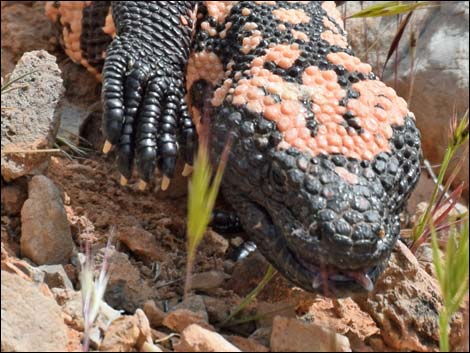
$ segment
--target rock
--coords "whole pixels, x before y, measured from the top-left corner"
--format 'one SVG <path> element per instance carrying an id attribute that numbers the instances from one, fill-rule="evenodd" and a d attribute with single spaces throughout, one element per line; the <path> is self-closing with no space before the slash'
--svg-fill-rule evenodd
<path id="1" fill-rule="evenodd" d="M 468 107 L 469 95 L 469 51 L 468 40 L 469 2 L 442 2 L 435 6 L 415 12 L 402 37 L 398 50 L 397 85 L 395 89 L 402 98 L 408 99 L 411 76 L 415 81 L 409 109 L 415 113 L 417 125 L 421 132 L 424 157 L 430 160 L 431 164 L 441 164 L 448 141 L 448 130 L 450 119 L 455 109 L 458 117 L 462 117 Z M 356 52 L 375 67 L 376 72 L 381 73 L 384 62 L 396 31 L 396 16 L 365 19 L 348 19 L 347 28 L 352 45 Z M 382 78 L 389 86 L 394 87 L 395 75 L 395 54 L 388 63 Z M 417 40 L 413 69 L 411 66 L 410 43 L 410 31 L 413 27 Z M 456 183 L 463 181 L 469 186 L 469 169 L 464 167 L 459 173 Z M 348 15 L 360 10 L 359 2 L 347 2 Z M 374 43 L 374 49 L 369 51 L 366 59 L 364 35 L 366 31 L 368 35 L 367 47 Z M 364 1 L 364 8 L 376 2 Z M 362 26 L 367 22 L 367 32 Z M 464 165 L 468 165 L 468 155 Z M 466 197 L 468 202 L 468 193 L 464 193 Z"/>
<path id="2" fill-rule="evenodd" d="M 99 348 L 100 351 L 119 352 L 128 352 L 133 351 L 137 348 L 138 352 L 144 344 L 153 345 L 149 323 L 147 318 L 142 310 L 139 308 L 133 316 L 123 316 L 113 321 L 107 330 Z"/>
<path id="3" fill-rule="evenodd" d="M 44 273 L 45 277 L 44 278 L 45 283 L 51 288 L 67 288 L 73 290 L 73 286 L 64 269 L 63 265 L 44 265 L 37 268 Z"/>
<path id="4" fill-rule="evenodd" d="M 66 138 L 70 141 L 77 145 L 77 146 L 81 144 L 80 137 L 80 127 L 85 120 L 89 112 L 85 109 L 75 104 L 71 103 L 68 99 L 65 98 L 61 100 L 57 110 L 60 117 L 60 135 Z"/>
<path id="5" fill-rule="evenodd" d="M 235 262 L 234 261 L 230 259 L 225 259 L 223 263 L 224 272 L 228 274 L 232 274 L 235 266 Z"/>
<path id="6" fill-rule="evenodd" d="M 221 323 L 227 319 L 230 314 L 231 310 L 236 307 L 239 303 L 236 298 L 231 296 L 222 298 L 207 296 L 203 296 L 204 301 L 210 323 Z"/>
<path id="7" fill-rule="evenodd" d="M 69 263 L 69 264 L 62 265 L 67 276 L 75 287 L 77 284 L 79 280 L 78 278 L 79 274 L 77 269 L 74 265 Z"/>
<path id="8" fill-rule="evenodd" d="M 228 336 L 225 336 L 226 339 L 240 349 L 245 352 L 268 352 L 269 350 L 268 348 L 257 341 L 252 339 L 246 338 L 239 336 L 232 335 Z"/>
<path id="9" fill-rule="evenodd" d="M 159 308 L 158 308 L 153 300 L 148 300 L 143 306 L 143 310 L 149 320 L 151 327 L 157 327 L 161 326 L 163 321 L 167 314 L 164 312 Z"/>
<path id="10" fill-rule="evenodd" d="M 270 338 L 272 330 L 272 327 L 263 327 L 256 329 L 248 338 L 256 341 L 267 347 L 269 347 L 270 343 Z"/>
<path id="11" fill-rule="evenodd" d="M 221 271 L 212 270 L 212 271 L 203 272 L 199 273 L 193 273 L 191 281 L 191 288 L 194 290 L 199 290 L 205 292 L 209 292 L 213 289 L 218 289 L 226 279 L 231 277 Z"/>
<path id="12" fill-rule="evenodd" d="M 168 262 L 168 257 L 159 246 L 153 234 L 139 227 L 134 226 L 132 227 L 124 227 L 119 229 L 118 236 L 119 241 L 123 243 L 134 253 L 149 263 L 158 262 L 163 263 Z"/>
<path id="13" fill-rule="evenodd" d="M 460 219 L 466 215 L 469 209 L 464 205 L 460 203 L 456 203 L 445 218 L 441 221 L 450 223 L 453 221 Z M 429 205 L 429 202 L 421 202 L 417 205 L 413 216 L 411 220 L 413 225 L 414 225 L 418 222 L 420 218 L 426 211 Z M 438 210 L 434 215 L 434 219 L 437 219 L 442 216 L 443 212 L 445 212 L 447 208 L 448 204 L 444 204 Z"/>
<path id="14" fill-rule="evenodd" d="M 104 145 L 105 139 L 101 131 L 101 120 L 103 113 L 101 102 L 100 99 L 86 108 L 87 113 L 83 119 L 81 116 L 81 123 L 79 127 L 79 136 L 83 137 L 95 150 L 102 150 Z M 78 106 L 77 109 L 81 109 Z"/>
<path id="15" fill-rule="evenodd" d="M 204 318 L 200 313 L 196 313 L 186 309 L 178 309 L 171 312 L 165 317 L 163 321 L 163 325 L 176 332 L 181 333 L 189 326 L 195 324 L 206 329 L 211 330 L 215 329 L 210 325 L 207 322 Z"/>
<path id="16" fill-rule="evenodd" d="M 62 310 L 66 318 L 66 322 L 69 326 L 78 331 L 84 331 L 84 322 L 82 310 L 82 293 L 79 291 L 75 291 L 71 289 L 63 288 L 53 288 L 52 290 L 54 297 L 56 301 L 62 308 Z"/>
<path id="17" fill-rule="evenodd" d="M 368 314 L 361 310 L 359 306 L 351 298 L 333 299 L 319 296 L 309 307 L 307 312 L 300 318 L 305 321 L 314 323 L 323 327 L 327 327 L 337 333 L 346 336 L 350 340 L 350 344 L 353 351 L 363 351 L 365 347 L 365 342 L 369 342 L 369 338 L 379 336 L 380 330 L 376 324 Z"/>
<path id="18" fill-rule="evenodd" d="M 102 301 L 100 307 L 100 311 L 96 320 L 98 326 L 104 331 L 107 329 L 112 322 L 122 316 L 122 311 L 116 310 L 106 303 L 107 302 Z"/>
<path id="19" fill-rule="evenodd" d="M 416 211 L 417 205 L 423 202 L 428 202 L 433 191 L 435 186 L 435 184 L 432 179 L 428 174 L 428 173 L 423 171 L 423 172 L 416 186 L 407 202 L 406 207 L 407 211 L 412 215 L 412 219 Z"/>
<path id="20" fill-rule="evenodd" d="M 57 264 L 67 262 L 70 258 L 74 249 L 74 244 L 72 239 L 70 227 L 59 191 L 52 181 L 48 178 L 42 175 L 33 177 L 29 184 L 29 188 L 28 193 L 29 197 L 24 204 L 21 213 L 22 226 L 21 245 L 21 255 L 27 257 L 37 264 Z"/>
<path id="21" fill-rule="evenodd" d="M 287 300 L 273 303 L 265 302 L 261 302 L 257 303 L 256 308 L 256 316 L 259 316 L 260 318 L 256 320 L 257 327 L 268 327 L 272 326 L 273 321 L 276 316 L 280 316 L 288 318 L 296 318 L 295 305 Z"/>
<path id="22" fill-rule="evenodd" d="M 414 69 L 414 87 L 410 108 L 416 115 L 417 125 L 421 132 L 424 157 L 430 160 L 431 164 L 441 164 L 448 142 L 448 134 L 450 119 L 455 111 L 458 117 L 462 117 L 468 108 L 469 94 L 469 33 L 468 29 L 469 13 L 469 2 L 458 2 L 454 3 L 442 2 L 440 6 L 426 10 L 428 18 L 417 26 L 419 35 L 417 40 L 416 55 Z M 411 72 L 408 48 L 402 48 L 399 57 L 397 93 L 405 97 L 408 95 Z M 463 181 L 469 186 L 469 169 L 463 167 L 457 177 L 456 184 Z M 384 80 L 390 84 L 394 79 L 393 68 L 391 64 L 384 76 Z M 451 171 L 458 159 L 457 157 L 450 166 Z M 469 161 L 467 153 L 464 165 L 468 165 Z M 466 196 L 468 201 L 468 193 L 464 192 Z"/>
<path id="23" fill-rule="evenodd" d="M 24 202 L 27 198 L 27 193 L 26 188 L 22 188 L 21 186 L 17 185 L 8 185 L 1 188 L 1 196 L 2 214 L 13 215 L 19 215 Z"/>
<path id="24" fill-rule="evenodd" d="M 1 351 L 29 352 L 34 351 L 42 351 L 46 352 L 51 351 L 63 352 L 67 351 L 67 326 L 65 325 L 61 315 L 61 311 L 54 299 L 44 296 L 34 284 L 7 272 L 1 271 Z"/>
<path id="25" fill-rule="evenodd" d="M 200 249 L 211 248 L 213 254 L 221 256 L 225 254 L 229 247 L 229 243 L 227 239 L 221 235 L 209 228 L 204 234 L 204 235 L 199 246 Z M 207 251 L 208 255 L 212 252 Z"/>
<path id="26" fill-rule="evenodd" d="M 428 243 L 424 243 L 418 247 L 415 253 L 415 255 L 420 265 L 431 277 L 436 278 L 435 268 L 434 268 L 432 244 Z M 440 249 L 438 249 L 439 257 L 444 260 L 444 252 Z"/>
<path id="27" fill-rule="evenodd" d="M 163 350 L 158 346 L 152 343 L 148 342 L 144 342 L 144 343 L 141 347 L 141 352 L 163 352 Z"/>
<path id="28" fill-rule="evenodd" d="M 90 348 L 91 348 L 95 350 L 99 349 L 100 346 L 102 341 L 101 332 L 100 330 L 96 325 L 89 330 L 89 342 Z"/>
<path id="29" fill-rule="evenodd" d="M 50 51 L 54 50 L 55 44 L 51 40 L 52 24 L 44 14 L 44 3 L 32 1 L 28 1 L 24 2 L 20 1 L 6 1 L 1 4 L 2 9 L 1 14 L 1 31 L 2 35 L 1 50 L 1 75 L 3 76 L 12 71 L 19 58 L 26 52 L 43 49 Z"/>
<path id="30" fill-rule="evenodd" d="M 276 352 L 326 352 L 330 351 L 347 352 L 351 351 L 348 338 L 342 335 L 336 333 L 325 327 L 314 324 L 308 324 L 296 319 L 288 318 L 277 316 L 274 320 L 272 330 L 270 343 L 271 351 Z"/>
<path id="31" fill-rule="evenodd" d="M 192 324 L 183 331 L 181 335 L 181 342 L 174 347 L 175 351 L 182 352 L 242 352 L 238 348 L 226 340 L 224 337 L 217 333 L 208 330 L 195 324 Z"/>
<path id="32" fill-rule="evenodd" d="M 174 306 L 173 310 L 184 309 L 186 309 L 201 316 L 204 320 L 204 321 L 208 322 L 208 315 L 206 305 L 203 296 L 195 295 L 191 295 L 185 300 Z"/>
<path id="33" fill-rule="evenodd" d="M 126 254 L 117 251 L 113 251 L 109 257 L 109 279 L 104 298 L 105 301 L 114 308 L 124 310 L 129 313 L 133 313 L 155 294 L 151 287 L 142 279 L 137 267 L 132 264 Z"/>
<path id="34" fill-rule="evenodd" d="M 359 295 L 353 298 L 358 304 L 362 310 L 369 314 L 380 328 L 384 342 L 394 350 L 422 351 L 437 350 L 439 339 L 438 318 L 442 305 L 439 288 L 434 278 L 421 268 L 416 258 L 402 242 L 398 241 L 394 249 L 388 266 L 376 283 L 375 289 L 367 295 Z"/>
<path id="35" fill-rule="evenodd" d="M 231 289 L 240 296 L 243 297 L 252 291 L 259 283 L 264 276 L 267 270 L 269 264 L 261 254 L 257 251 L 240 261 L 236 262 L 231 278 L 228 282 L 227 288 Z"/>
<path id="36" fill-rule="evenodd" d="M 12 273 L 16 274 L 25 279 L 29 279 L 38 284 L 43 283 L 45 276 L 43 272 L 36 267 L 31 265 L 26 261 L 18 259 L 14 257 L 10 257 L 6 259 L 2 259 L 2 270 Z"/>
<path id="37" fill-rule="evenodd" d="M 82 292 L 68 289 L 54 288 L 52 290 L 55 300 L 62 308 L 65 318 L 66 323 L 75 330 L 82 332 L 84 329 L 84 322 L 82 308 Z M 102 301 L 98 315 L 93 326 L 100 328 L 101 332 L 105 332 L 112 322 L 122 316 L 119 311 L 115 310 L 106 303 Z"/>
<path id="38" fill-rule="evenodd" d="M 7 182 L 25 175 L 42 173 L 47 167 L 50 157 L 50 153 L 16 153 L 16 151 L 28 151 L 52 148 L 59 125 L 59 118 L 55 111 L 56 106 L 63 95 L 64 89 L 62 83 L 61 72 L 57 66 L 55 58 L 43 50 L 25 53 L 12 73 L 10 80 L 27 75 L 12 85 L 17 88 L 2 94 L 2 106 L 10 109 L 2 109 L 1 116 L 1 170 L 2 176 Z"/>

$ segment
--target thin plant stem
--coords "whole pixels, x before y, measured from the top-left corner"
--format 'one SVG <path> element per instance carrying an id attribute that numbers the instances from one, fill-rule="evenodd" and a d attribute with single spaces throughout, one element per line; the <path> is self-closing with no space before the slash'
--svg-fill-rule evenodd
<path id="1" fill-rule="evenodd" d="M 225 326 L 241 311 L 260 293 L 269 282 L 272 278 L 277 272 L 271 264 L 269 266 L 263 278 L 257 286 L 257 287 L 250 292 L 245 298 L 242 302 L 228 317 L 220 326 L 223 327 Z"/>

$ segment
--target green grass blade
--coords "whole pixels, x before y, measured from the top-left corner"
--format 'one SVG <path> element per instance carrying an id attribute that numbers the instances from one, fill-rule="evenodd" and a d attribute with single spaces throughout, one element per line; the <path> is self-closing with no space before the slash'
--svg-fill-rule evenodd
<path id="1" fill-rule="evenodd" d="M 1 87 L 1 93 L 3 94 L 8 92 L 12 90 L 13 89 L 7 90 L 10 86 L 24 78 L 37 72 L 39 70 L 34 70 L 30 72 L 29 72 L 18 77 L 14 79 L 9 81 Z"/>
<path id="2" fill-rule="evenodd" d="M 443 287 L 444 279 L 443 265 L 439 253 L 439 246 L 437 240 L 437 236 L 433 226 L 431 229 L 432 252 L 433 261 L 436 273 L 436 276 L 441 288 Z"/>
<path id="3" fill-rule="evenodd" d="M 225 326 L 255 298 L 263 289 L 277 272 L 270 264 L 263 278 L 257 286 L 257 287 L 250 292 L 240 304 L 235 309 L 229 316 L 220 326 L 223 327 Z"/>
<path id="4" fill-rule="evenodd" d="M 417 9 L 421 9 L 431 7 L 440 6 L 430 1 L 423 1 L 415 3 L 404 4 L 399 1 L 390 1 L 373 5 L 348 17 L 349 18 L 376 17 L 391 16 L 406 13 L 413 11 Z"/>

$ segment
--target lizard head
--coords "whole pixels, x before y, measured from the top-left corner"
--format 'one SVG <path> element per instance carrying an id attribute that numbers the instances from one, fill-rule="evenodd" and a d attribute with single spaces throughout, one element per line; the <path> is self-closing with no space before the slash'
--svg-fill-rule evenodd
<path id="1" fill-rule="evenodd" d="M 226 174 L 225 193 L 234 206 L 245 230 L 266 258 L 288 279 L 308 291 L 318 291 L 327 290 L 337 296 L 363 290 L 372 290 L 375 282 L 386 266 L 400 231 L 399 214 L 419 177 L 419 133 L 411 118 L 406 118 L 404 126 L 394 126 L 389 151 L 381 152 L 370 160 L 355 159 L 338 153 L 313 155 L 292 147 L 285 149 L 275 148 L 267 150 L 262 154 L 244 145 L 253 143 L 250 139 L 238 138 L 231 153 L 232 164 Z"/>

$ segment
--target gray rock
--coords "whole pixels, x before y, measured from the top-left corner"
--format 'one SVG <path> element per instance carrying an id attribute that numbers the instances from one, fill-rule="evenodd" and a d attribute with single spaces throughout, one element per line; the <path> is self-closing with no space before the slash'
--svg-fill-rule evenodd
<path id="1" fill-rule="evenodd" d="M 64 90 L 62 83 L 61 73 L 56 63 L 56 58 L 43 50 L 25 53 L 18 63 L 11 76 L 11 80 L 29 74 L 12 85 L 17 88 L 2 94 L 1 131 L 1 170 L 2 176 L 7 182 L 25 175 L 41 173 L 47 167 L 50 157 L 50 153 L 12 153 L 20 151 L 27 151 L 52 148 L 59 125 L 59 117 L 55 112 L 56 106 L 63 94 Z"/>
<path id="2" fill-rule="evenodd" d="M 105 301 L 114 308 L 125 311 L 130 313 L 143 306 L 146 301 L 154 297 L 155 293 L 149 285 L 142 279 L 138 268 L 132 264 L 127 255 L 117 251 L 113 251 L 109 257 L 109 279 L 104 297 Z"/>
<path id="3" fill-rule="evenodd" d="M 436 6 L 426 9 L 415 11 L 409 24 L 402 37 L 398 50 L 397 85 L 395 89 L 399 95 L 408 100 L 411 76 L 414 76 L 414 88 L 409 104 L 417 119 L 417 126 L 421 130 L 424 155 L 433 164 L 441 163 L 448 141 L 448 127 L 455 108 L 458 118 L 462 117 L 468 107 L 469 95 L 469 1 L 441 2 Z M 351 43 L 357 55 L 371 64 L 376 72 L 381 74 L 386 57 L 396 31 L 396 16 L 378 18 L 348 19 L 346 25 Z M 395 55 L 393 55 L 388 64 L 382 78 L 389 86 L 394 87 L 395 75 L 394 71 Z M 410 36 L 411 29 L 416 33 L 417 41 L 414 69 L 414 74 L 411 73 Z M 355 13 L 361 9 L 360 2 L 346 2 L 347 15 Z M 456 179 L 469 183 L 469 168 L 463 168 Z M 376 3 L 376 1 L 362 1 L 364 8 Z M 468 166 L 468 154 L 465 162 Z"/>
<path id="4" fill-rule="evenodd" d="M 59 190 L 49 178 L 41 175 L 33 177 L 29 184 L 29 197 L 25 202 L 21 211 L 22 225 L 22 233 L 20 243 L 22 256 L 28 257 L 34 262 L 39 265 L 64 263 L 68 261 L 74 249 L 74 245 L 69 224 Z"/>
<path id="5" fill-rule="evenodd" d="M 64 98 L 61 101 L 58 107 L 58 111 L 60 115 L 60 128 L 59 132 L 60 136 L 63 136 L 77 145 L 79 145 L 80 141 L 79 137 L 80 135 L 80 125 L 84 122 L 86 118 L 89 113 L 89 111 L 83 108 L 78 105 L 71 103 L 68 99 Z"/>
<path id="6" fill-rule="evenodd" d="M 73 285 L 66 273 L 62 265 L 43 265 L 38 268 L 44 273 L 44 282 L 51 288 L 64 288 L 73 289 Z"/>
<path id="7" fill-rule="evenodd" d="M 186 309 L 193 312 L 199 314 L 207 322 L 209 321 L 206 305 L 203 297 L 199 295 L 192 295 L 174 307 L 172 310 L 173 311 L 180 309 Z"/>
<path id="8" fill-rule="evenodd" d="M 448 131 L 454 108 L 460 119 L 468 108 L 469 92 L 469 1 L 459 2 L 441 2 L 441 6 L 428 10 L 428 20 L 417 27 L 420 32 L 416 52 L 413 95 L 411 99 L 410 109 L 415 113 L 418 127 L 421 131 L 424 155 L 433 164 L 438 164 L 442 162 L 448 142 Z M 411 73 L 410 64 L 410 56 L 405 47 L 400 54 L 398 70 L 398 84 L 396 88 L 398 94 L 407 97 Z M 463 167 L 456 180 L 465 182 L 468 188 L 469 178 L 469 169 Z M 392 70 L 386 70 L 384 80 L 390 84 L 393 80 Z M 468 153 L 464 166 L 468 164 Z"/>
<path id="9" fill-rule="evenodd" d="M 46 352 L 50 351 L 65 352 L 67 349 L 67 328 L 62 318 L 60 308 L 56 303 L 53 298 L 47 297 L 31 282 L 29 282 L 17 276 L 1 270 L 1 347 L 1 351 L 29 352 L 34 351 L 42 351 Z"/>

